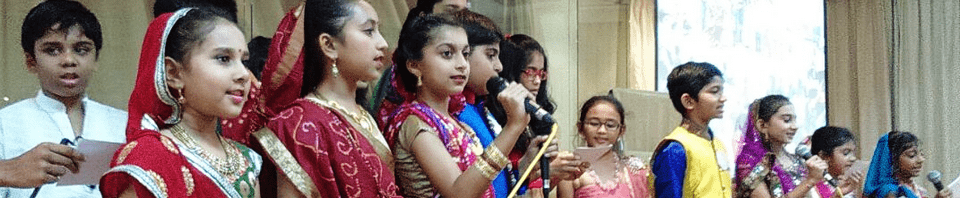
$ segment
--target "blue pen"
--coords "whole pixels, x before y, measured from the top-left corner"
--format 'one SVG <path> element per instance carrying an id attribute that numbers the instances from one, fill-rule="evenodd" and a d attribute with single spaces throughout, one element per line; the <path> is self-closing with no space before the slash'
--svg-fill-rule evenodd
<path id="1" fill-rule="evenodd" d="M 60 142 L 61 145 L 73 145 L 74 143 L 68 139 L 67 138 L 63 138 Z M 39 190 L 41 189 L 42 185 L 40 186 L 35 188 L 35 189 L 32 193 L 30 197 L 31 198 L 35 198 L 38 194 Z M 74 162 L 75 167 L 77 166 L 76 162 Z"/>

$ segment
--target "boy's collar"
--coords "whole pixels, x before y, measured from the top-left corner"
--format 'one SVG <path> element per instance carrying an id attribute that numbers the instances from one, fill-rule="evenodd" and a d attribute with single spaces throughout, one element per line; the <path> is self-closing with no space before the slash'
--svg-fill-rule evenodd
<path id="1" fill-rule="evenodd" d="M 56 99 L 46 95 L 41 89 L 36 96 L 36 102 L 41 109 L 47 112 L 66 112 L 66 106 L 60 101 Z M 85 106 L 86 101 L 89 100 L 85 92 L 80 100 L 80 105 Z"/>

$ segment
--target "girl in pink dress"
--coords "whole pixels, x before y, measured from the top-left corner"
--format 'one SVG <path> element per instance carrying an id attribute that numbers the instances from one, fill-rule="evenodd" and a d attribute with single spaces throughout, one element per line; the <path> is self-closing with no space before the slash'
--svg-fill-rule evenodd
<path id="1" fill-rule="evenodd" d="M 561 181 L 559 189 L 558 197 L 576 197 L 580 198 L 591 197 L 651 197 L 652 193 L 647 188 L 647 177 L 649 170 L 638 157 L 627 157 L 622 154 L 621 139 L 625 130 L 624 119 L 624 110 L 621 103 L 615 98 L 611 96 L 594 96 L 583 105 L 577 125 L 580 136 L 586 142 L 588 147 L 610 147 L 595 161 L 591 162 L 590 167 L 577 179 L 570 181 Z M 561 153 L 560 155 L 571 155 L 568 153 Z"/>

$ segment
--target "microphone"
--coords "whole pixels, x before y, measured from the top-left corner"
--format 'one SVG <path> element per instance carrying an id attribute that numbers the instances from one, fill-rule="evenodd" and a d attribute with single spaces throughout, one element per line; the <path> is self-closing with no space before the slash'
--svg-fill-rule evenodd
<path id="1" fill-rule="evenodd" d="M 536 103 L 528 98 L 526 98 L 524 102 L 525 110 L 527 113 L 531 114 L 534 119 L 545 122 L 551 124 L 555 122 L 549 112 L 543 109 Z M 493 77 L 486 82 L 486 86 L 488 93 L 495 96 L 497 95 L 506 88 L 506 82 L 503 78 L 499 77 Z"/>
<path id="2" fill-rule="evenodd" d="M 795 153 L 800 156 L 805 160 L 807 160 L 813 156 L 811 152 L 809 147 L 801 144 L 797 146 Z M 837 184 L 833 177 L 827 172 L 825 170 L 824 175 L 824 179 L 832 186 L 837 188 Z"/>
<path id="3" fill-rule="evenodd" d="M 944 187 L 940 181 L 942 173 L 936 170 L 933 170 L 932 172 L 931 170 L 927 176 L 928 181 L 932 182 L 939 193 Z"/>
<path id="4" fill-rule="evenodd" d="M 538 135 L 546 135 L 551 133 L 550 128 L 555 122 L 549 112 L 543 109 L 536 103 L 528 98 L 525 98 L 524 104 L 526 112 L 530 114 L 533 119 L 530 124 L 531 127 L 534 133 Z M 550 190 L 550 186 L 549 165 L 550 159 L 545 156 L 540 158 L 541 177 L 543 181 L 542 193 L 544 197 L 548 197 Z M 506 88 L 506 83 L 503 78 L 494 76 L 485 83 L 489 94 L 496 96 Z M 550 142 L 545 142 L 541 144 L 541 147 L 549 146 Z"/>

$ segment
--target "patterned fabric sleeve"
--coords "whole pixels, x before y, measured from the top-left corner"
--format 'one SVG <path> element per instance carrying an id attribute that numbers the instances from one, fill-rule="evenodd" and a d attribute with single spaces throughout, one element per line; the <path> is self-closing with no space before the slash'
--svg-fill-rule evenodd
<path id="1" fill-rule="evenodd" d="M 656 197 L 660 198 L 675 197 L 683 197 L 683 184 L 686 168 L 686 155 L 683 147 L 680 143 L 674 142 L 670 142 L 663 148 L 654 161 L 652 170 L 655 176 L 655 185 Z"/>

